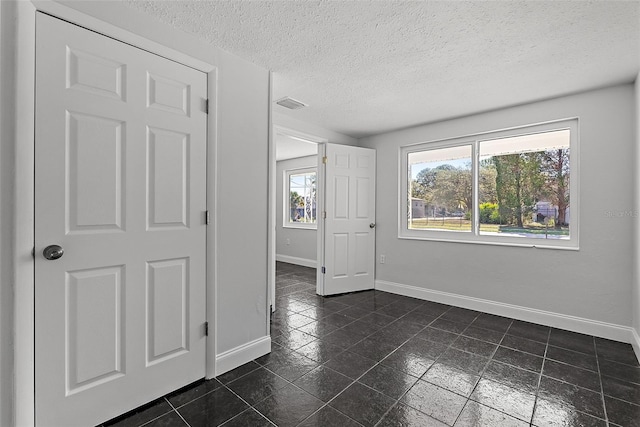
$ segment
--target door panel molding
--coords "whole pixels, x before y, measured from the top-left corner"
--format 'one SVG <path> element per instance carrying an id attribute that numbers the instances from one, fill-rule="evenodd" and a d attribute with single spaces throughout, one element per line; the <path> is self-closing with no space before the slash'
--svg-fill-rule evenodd
<path id="1" fill-rule="evenodd" d="M 206 318 L 207 230 L 203 216 L 207 209 L 207 113 L 199 107 L 208 95 L 206 74 L 45 14 L 37 13 L 36 59 L 47 67 L 36 68 L 35 139 L 35 295 L 35 422 L 41 425 L 96 425 L 205 376 L 207 340 L 201 330 Z M 173 93 L 153 95 L 160 105 L 182 104 L 184 115 L 151 106 L 146 81 L 150 70 L 185 83 Z M 68 58 L 70 51 L 101 51 L 87 66 L 77 66 Z M 66 249 L 61 259 L 43 258 L 42 248 L 55 243 Z M 114 80 L 120 100 L 92 90 L 76 90 L 80 81 L 84 88 L 112 88 Z M 157 130 L 151 159 L 146 135 L 151 126 Z M 116 70 L 126 70 L 126 79 L 110 68 L 100 67 L 101 63 L 118 64 Z M 150 187 L 153 191 L 153 212 L 149 210 Z M 167 174 L 149 173 L 157 168 L 163 169 Z M 74 85 L 69 85 L 69 76 L 74 76 Z M 154 228 L 149 228 L 150 212 Z"/>
<path id="2" fill-rule="evenodd" d="M 217 57 L 194 39 L 143 16 L 129 16 L 123 21 L 124 6 L 116 4 L 87 13 L 82 11 L 87 9 L 50 1 L 22 1 L 2 4 L 2 22 L 16 22 L 16 30 L 3 33 L 3 43 L 6 35 L 8 52 L 19 51 L 15 63 L 17 72 L 5 75 L 14 83 L 15 95 L 8 101 L 12 106 L 7 119 L 15 125 L 14 141 L 34 141 L 35 94 L 35 16 L 38 11 L 49 14 L 207 73 L 208 92 L 211 108 L 208 119 L 208 156 L 207 196 L 209 211 L 216 212 L 216 187 L 218 74 Z M 3 394 L 2 420 L 11 420 L 17 425 L 34 425 L 35 409 L 34 390 L 34 261 L 32 254 L 34 239 L 34 144 L 16 143 L 14 147 L 15 153 L 11 164 L 16 166 L 15 178 L 10 182 L 14 208 L 12 218 L 13 242 L 9 252 L 17 255 L 10 260 L 14 293 L 13 313 L 14 317 L 12 332 L 14 344 L 13 370 L 15 374 L 13 392 L 10 396 Z M 208 292 L 207 301 L 207 316 L 210 326 L 210 338 L 207 343 L 207 378 L 215 377 L 216 355 L 216 309 L 215 304 L 216 282 L 216 223 L 215 215 L 207 231 L 208 252 L 207 271 Z"/>

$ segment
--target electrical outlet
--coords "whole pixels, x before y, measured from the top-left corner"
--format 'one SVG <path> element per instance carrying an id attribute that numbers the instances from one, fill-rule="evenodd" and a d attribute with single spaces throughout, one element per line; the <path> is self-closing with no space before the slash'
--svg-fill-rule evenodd
<path id="1" fill-rule="evenodd" d="M 290 240 L 288 237 L 286 240 L 286 245 L 290 245 Z"/>
<path id="2" fill-rule="evenodd" d="M 386 255 L 380 255 L 380 262 L 381 264 L 385 264 L 386 260 Z"/>

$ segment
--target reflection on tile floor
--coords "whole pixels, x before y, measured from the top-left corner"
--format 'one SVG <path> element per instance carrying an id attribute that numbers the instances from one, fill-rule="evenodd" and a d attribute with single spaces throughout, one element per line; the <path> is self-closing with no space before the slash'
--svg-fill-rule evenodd
<path id="1" fill-rule="evenodd" d="M 630 345 L 479 312 L 377 291 L 369 291 L 326 298 L 315 295 L 315 269 L 277 263 L 277 308 L 272 317 L 272 352 L 213 380 L 195 384 L 105 425 L 124 426 L 341 426 L 640 426 L 640 367 Z"/>

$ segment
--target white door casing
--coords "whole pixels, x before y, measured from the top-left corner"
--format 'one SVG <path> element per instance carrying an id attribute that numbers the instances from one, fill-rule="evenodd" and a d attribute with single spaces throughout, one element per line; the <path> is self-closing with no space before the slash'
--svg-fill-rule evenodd
<path id="1" fill-rule="evenodd" d="M 205 376 L 205 372 L 206 182 L 206 74 L 38 12 L 36 44 L 35 241 L 35 315 L 36 421 L 38 425 L 95 425 Z M 57 243 L 66 251 L 60 260 L 46 260 L 43 255 L 44 248 Z"/>
<path id="2" fill-rule="evenodd" d="M 323 236 L 319 236 L 321 242 L 324 271 L 319 270 L 317 292 L 321 295 L 330 295 L 365 290 L 374 288 L 375 249 L 375 179 L 376 153 L 374 149 L 333 144 L 325 144 L 324 180 L 324 209 L 326 216 L 321 227 Z"/>

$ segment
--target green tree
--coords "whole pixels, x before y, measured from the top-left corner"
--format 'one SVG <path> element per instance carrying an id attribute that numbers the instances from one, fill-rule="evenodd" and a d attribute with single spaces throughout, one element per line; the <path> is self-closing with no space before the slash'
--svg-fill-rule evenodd
<path id="1" fill-rule="evenodd" d="M 433 168 L 426 168 L 420 171 L 412 182 L 411 191 L 411 197 L 418 198 L 424 200 L 427 205 L 432 205 L 434 209 L 437 207 L 446 211 L 453 211 L 457 210 L 461 207 L 466 210 L 472 209 L 472 178 L 470 166 L 458 168 L 449 164 L 444 164 Z"/>
<path id="2" fill-rule="evenodd" d="M 415 180 L 413 180 L 412 185 L 412 197 L 421 199 L 428 203 L 432 202 L 433 195 L 433 191 L 436 181 L 437 169 L 425 168 L 418 173 Z"/>
<path id="3" fill-rule="evenodd" d="M 494 156 L 493 161 L 496 168 L 496 193 L 501 217 L 510 223 L 515 222 L 518 227 L 524 227 L 524 216 L 531 213 L 536 200 L 542 192 L 545 183 L 545 179 L 541 172 L 540 161 L 540 152 L 523 153 Z"/>
<path id="4" fill-rule="evenodd" d="M 461 209 L 467 210 L 471 209 L 473 201 L 472 194 L 472 176 L 470 168 L 466 168 L 462 167 L 458 168 L 448 165 L 442 165 L 451 167 L 438 170 L 434 189 L 434 200 L 439 204 L 446 207 L 450 211 Z"/>
<path id="5" fill-rule="evenodd" d="M 498 200 L 497 197 L 496 182 L 497 173 L 495 163 L 490 159 L 480 161 L 479 176 L 479 203 L 491 203 L 496 204 Z"/>
<path id="6" fill-rule="evenodd" d="M 290 208 L 290 220 L 295 220 L 297 213 L 297 208 L 300 207 L 304 206 L 304 198 L 296 192 L 294 191 L 290 191 L 290 200 L 289 204 Z"/>
<path id="7" fill-rule="evenodd" d="M 562 149 L 548 150 L 541 154 L 541 170 L 545 178 L 545 194 L 551 203 L 558 207 L 558 215 L 555 222 L 555 226 L 558 230 L 562 225 L 566 225 L 566 211 L 570 204 L 569 190 L 570 188 L 570 175 L 569 148 L 560 148 Z"/>

